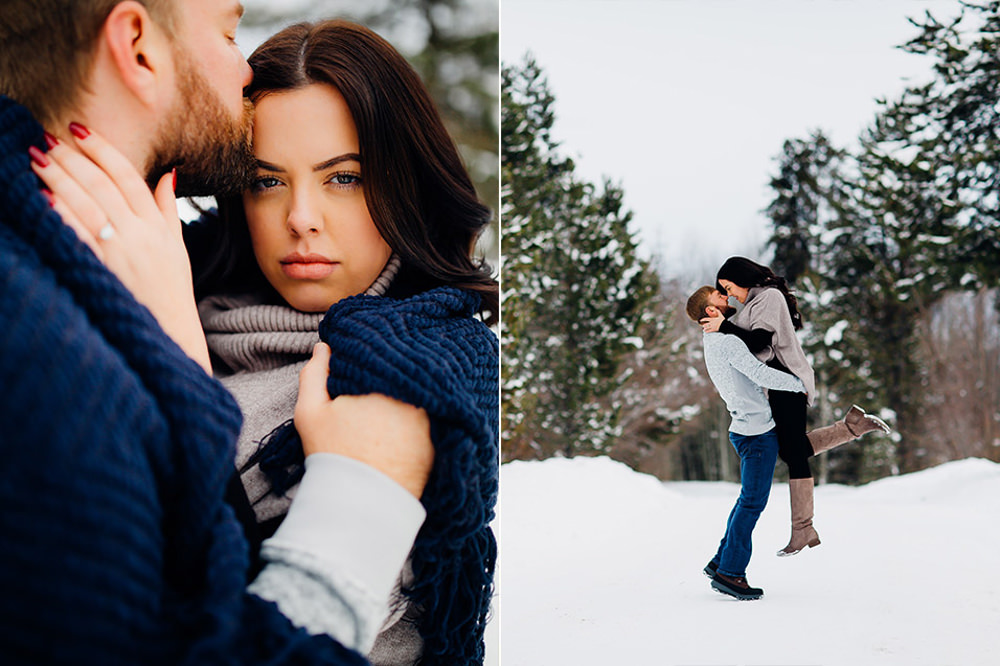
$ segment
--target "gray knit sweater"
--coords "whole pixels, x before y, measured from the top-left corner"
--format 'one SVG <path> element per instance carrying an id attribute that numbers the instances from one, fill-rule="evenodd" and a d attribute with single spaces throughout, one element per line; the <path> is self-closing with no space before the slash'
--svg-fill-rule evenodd
<path id="1" fill-rule="evenodd" d="M 733 324 L 745 329 L 765 329 L 774 333 L 770 346 L 757 353 L 757 358 L 766 363 L 775 358 L 793 374 L 801 380 L 805 386 L 808 397 L 808 404 L 812 406 L 816 390 L 814 372 L 808 361 L 797 337 L 787 304 L 781 291 L 773 287 L 755 287 L 750 289 L 744 307 L 730 319 Z"/>
<path id="2" fill-rule="evenodd" d="M 216 376 L 236 398 L 243 414 L 244 422 L 239 438 L 235 462 L 248 497 L 259 522 L 287 513 L 295 488 L 282 498 L 269 493 L 270 485 L 257 465 L 244 469 L 248 460 L 257 450 L 261 440 L 292 416 L 297 396 L 298 374 L 310 356 L 313 346 L 319 341 L 318 328 L 323 314 L 302 313 L 283 305 L 262 304 L 252 296 L 212 296 L 199 302 L 199 310 Z"/>
<path id="3" fill-rule="evenodd" d="M 235 397 L 244 415 L 244 424 L 238 442 L 236 461 L 248 498 L 256 513 L 258 522 L 287 513 L 297 486 L 283 496 L 271 495 L 269 482 L 256 464 L 245 469 L 248 460 L 258 449 L 260 441 L 279 425 L 292 417 L 297 396 L 299 372 L 310 356 L 313 347 L 320 339 L 317 331 L 324 314 L 302 313 L 284 305 L 265 304 L 253 296 L 212 296 L 199 302 L 199 311 L 217 377 Z M 412 583 L 412 572 L 408 562 L 403 570 L 391 603 L 391 612 L 383 626 L 368 657 L 373 665 L 413 664 L 421 653 L 422 641 L 411 619 L 415 612 L 400 594 L 400 586 Z"/>

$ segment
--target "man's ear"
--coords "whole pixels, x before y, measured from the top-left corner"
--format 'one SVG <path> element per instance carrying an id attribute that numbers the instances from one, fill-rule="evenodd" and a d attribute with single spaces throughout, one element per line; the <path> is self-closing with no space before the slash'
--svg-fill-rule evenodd
<path id="1" fill-rule="evenodd" d="M 713 318 L 719 315 L 720 311 L 714 306 L 708 305 L 705 309 L 707 316 Z"/>
<path id="2" fill-rule="evenodd" d="M 100 38 L 108 48 L 110 58 L 123 85 L 145 104 L 154 106 L 162 92 L 163 78 L 173 66 L 172 50 L 163 29 L 156 25 L 143 5 L 133 0 L 126 0 L 115 5 L 104 23 Z"/>

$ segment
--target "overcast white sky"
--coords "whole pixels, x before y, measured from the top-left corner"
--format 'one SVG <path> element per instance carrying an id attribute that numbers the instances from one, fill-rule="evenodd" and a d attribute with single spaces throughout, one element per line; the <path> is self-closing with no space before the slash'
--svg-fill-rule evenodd
<path id="1" fill-rule="evenodd" d="M 622 185 L 645 256 L 661 255 L 669 273 L 683 275 L 702 267 L 716 267 L 731 254 L 757 255 L 767 236 L 767 222 L 761 212 L 771 199 L 768 182 L 784 139 L 804 137 L 814 128 L 822 128 L 839 147 L 854 147 L 859 134 L 875 116 L 878 97 L 894 97 L 909 81 L 922 82 L 930 78 L 930 60 L 895 49 L 918 32 L 905 18 L 921 16 L 928 9 L 938 20 L 956 16 L 959 0 L 501 0 L 501 57 L 504 64 L 519 64 L 530 50 L 546 73 L 556 100 L 555 138 L 561 142 L 564 153 L 575 158 L 580 176 L 597 183 L 606 175 Z"/>

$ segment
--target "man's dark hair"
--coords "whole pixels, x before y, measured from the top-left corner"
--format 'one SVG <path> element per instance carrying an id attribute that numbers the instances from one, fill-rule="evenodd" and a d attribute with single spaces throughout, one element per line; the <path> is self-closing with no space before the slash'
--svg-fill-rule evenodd
<path id="1" fill-rule="evenodd" d="M 687 314 L 693 321 L 697 322 L 706 317 L 706 308 L 710 303 L 709 299 L 715 288 L 708 286 L 703 286 L 694 292 L 688 299 L 686 309 Z"/>

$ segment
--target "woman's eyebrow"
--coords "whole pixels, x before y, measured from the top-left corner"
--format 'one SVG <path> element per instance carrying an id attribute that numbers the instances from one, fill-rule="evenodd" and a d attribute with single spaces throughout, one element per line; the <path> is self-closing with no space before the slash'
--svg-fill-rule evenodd
<path id="1" fill-rule="evenodd" d="M 325 170 L 338 164 L 344 162 L 353 161 L 361 163 L 361 156 L 357 153 L 345 153 L 345 154 L 335 157 L 314 166 L 312 171 L 316 172 Z"/>
<path id="2" fill-rule="evenodd" d="M 323 171 L 336 165 L 345 162 L 353 161 L 361 163 L 361 158 L 359 154 L 355 153 L 347 153 L 329 159 L 321 163 L 314 165 L 312 169 L 315 172 Z M 275 164 L 260 159 L 256 159 L 256 164 L 259 169 L 279 173 L 286 173 L 285 169 Z"/>
<path id="3" fill-rule="evenodd" d="M 255 161 L 258 168 L 262 170 L 283 173 L 286 171 L 283 168 L 263 160 L 257 159 Z"/>

